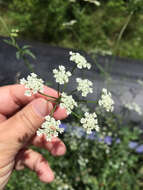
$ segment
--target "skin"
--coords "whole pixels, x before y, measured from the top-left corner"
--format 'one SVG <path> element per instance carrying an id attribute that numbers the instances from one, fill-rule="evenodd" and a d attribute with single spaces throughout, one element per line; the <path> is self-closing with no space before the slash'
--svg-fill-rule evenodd
<path id="1" fill-rule="evenodd" d="M 63 142 L 58 138 L 53 138 L 51 142 L 46 141 L 45 136 L 36 136 L 35 134 L 38 128 L 40 127 L 44 120 L 44 116 L 49 114 L 53 108 L 53 103 L 46 101 L 46 98 L 40 95 L 35 95 L 28 97 L 24 95 L 25 90 L 24 86 L 20 85 L 8 85 L 0 88 L 0 190 L 4 189 L 14 169 L 19 170 L 23 169 L 25 166 L 34 171 L 37 175 L 41 181 L 48 183 L 54 180 L 54 175 L 48 163 L 40 153 L 36 152 L 29 148 L 30 144 L 47 150 L 54 156 L 60 156 L 66 153 L 66 148 Z M 58 107 L 53 115 L 55 119 L 63 119 L 67 116 L 65 110 Z M 44 92 L 48 95 L 56 97 L 58 96 L 57 92 L 53 89 L 45 86 Z"/>

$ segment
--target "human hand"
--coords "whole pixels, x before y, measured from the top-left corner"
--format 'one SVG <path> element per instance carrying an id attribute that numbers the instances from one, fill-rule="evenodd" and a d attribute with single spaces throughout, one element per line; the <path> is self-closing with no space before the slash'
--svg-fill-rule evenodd
<path id="1" fill-rule="evenodd" d="M 21 170 L 25 166 L 36 172 L 40 180 L 44 182 L 50 182 L 54 179 L 54 175 L 48 163 L 41 154 L 30 149 L 27 147 L 31 144 L 35 146 L 47 149 L 51 154 L 55 156 L 59 156 L 64 154 L 66 150 L 64 143 L 58 138 L 53 138 L 51 142 L 46 141 L 44 136 L 39 137 L 34 134 L 44 121 L 44 117 L 50 113 L 53 108 L 53 104 L 45 100 L 45 98 L 40 95 L 35 95 L 28 97 L 24 95 L 25 90 L 24 86 L 20 85 L 11 85 L 9 86 L 5 86 L 0 88 L 0 190 L 4 188 L 8 181 L 14 168 L 17 170 Z M 58 107 L 54 113 L 54 118 L 59 119 L 63 119 L 67 116 L 65 110 Z M 54 90 L 45 86 L 44 92 L 51 96 L 57 97 L 58 93 Z"/>

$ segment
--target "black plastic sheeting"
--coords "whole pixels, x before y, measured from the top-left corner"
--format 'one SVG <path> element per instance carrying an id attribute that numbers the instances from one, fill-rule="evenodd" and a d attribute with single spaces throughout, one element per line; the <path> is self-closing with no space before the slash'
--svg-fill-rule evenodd
<path id="1" fill-rule="evenodd" d="M 143 61 L 139 61 L 109 56 L 102 56 L 88 55 L 83 52 L 81 52 L 87 59 L 92 65 L 92 70 L 77 70 L 71 80 L 69 85 L 67 87 L 67 91 L 75 89 L 76 85 L 75 78 L 78 77 L 87 78 L 93 82 L 94 93 L 88 96 L 88 99 L 95 100 L 100 94 L 102 88 L 104 87 L 108 89 L 112 94 L 115 101 L 115 112 L 119 112 L 122 110 L 124 103 L 131 103 L 135 102 L 141 107 L 143 112 L 143 87 L 137 81 L 138 79 L 143 80 Z M 23 41 L 18 41 L 20 46 L 25 45 L 31 45 L 32 52 L 36 55 L 37 59 L 35 60 L 29 59 L 34 66 L 35 73 L 39 75 L 47 81 L 52 81 L 53 85 L 52 86 L 54 89 L 57 86 L 52 75 L 52 71 L 54 68 L 58 68 L 58 65 L 63 65 L 67 67 L 70 71 L 75 63 L 69 62 L 69 53 L 70 49 L 49 46 L 47 44 Z M 30 73 L 28 69 L 22 60 L 18 61 L 15 55 L 16 49 L 6 44 L 3 40 L 2 36 L 0 39 L 0 84 L 1 86 L 15 83 L 18 76 L 19 78 L 26 77 Z M 131 114 L 131 119 L 138 121 L 142 121 L 142 116 L 140 116 L 133 111 Z M 90 107 L 94 107 L 93 103 Z"/>

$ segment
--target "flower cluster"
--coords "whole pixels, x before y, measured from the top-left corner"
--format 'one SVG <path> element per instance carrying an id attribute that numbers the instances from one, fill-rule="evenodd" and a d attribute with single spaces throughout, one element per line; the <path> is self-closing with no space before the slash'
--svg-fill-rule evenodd
<path id="1" fill-rule="evenodd" d="M 80 118 L 82 119 L 80 121 L 83 127 L 87 132 L 87 134 L 91 134 L 93 129 L 97 131 L 99 131 L 99 129 L 97 117 L 96 113 L 93 113 L 91 114 L 87 112 L 84 114 L 84 118 Z"/>
<path id="2" fill-rule="evenodd" d="M 136 112 L 140 115 L 142 115 L 142 111 L 140 106 L 134 102 L 130 104 L 128 103 L 129 104 L 125 104 L 125 107 L 130 110 L 132 110 Z"/>
<path id="3" fill-rule="evenodd" d="M 67 71 L 67 73 L 64 66 L 60 65 L 59 68 L 59 70 L 55 69 L 53 70 L 54 78 L 55 78 L 57 83 L 62 84 L 68 83 L 69 79 L 70 75 L 71 77 L 71 72 Z"/>
<path id="4" fill-rule="evenodd" d="M 45 119 L 46 120 L 42 125 L 40 129 L 38 129 L 37 134 L 39 136 L 43 135 L 43 133 L 46 137 L 47 141 L 51 141 L 52 137 L 57 137 L 58 135 L 58 133 L 63 133 L 64 131 L 64 129 L 59 127 L 59 126 L 61 123 L 58 119 L 57 121 L 52 117 L 50 116 L 46 116 Z"/>
<path id="5" fill-rule="evenodd" d="M 85 97 L 89 94 L 88 93 L 93 93 L 93 84 L 90 80 L 86 79 L 76 78 L 77 85 L 76 89 L 72 91 L 68 94 L 64 92 L 59 92 L 60 87 L 59 85 L 58 91 L 59 97 L 54 97 L 47 95 L 49 94 L 44 94 L 44 82 L 43 80 L 38 78 L 36 74 L 32 73 L 27 77 L 27 79 L 22 78 L 19 83 L 25 85 L 26 90 L 25 94 L 26 96 L 30 96 L 37 93 L 42 93 L 42 95 L 53 99 L 47 99 L 47 101 L 52 101 L 54 106 L 55 105 L 50 115 L 45 117 L 46 121 L 43 123 L 41 128 L 37 130 L 37 135 L 40 135 L 45 134 L 47 140 L 49 140 L 49 141 L 54 137 L 58 136 L 58 133 L 62 133 L 64 129 L 59 127 L 60 123 L 59 119 L 57 122 L 53 117 L 53 114 L 56 108 L 56 106 L 60 106 L 62 108 L 66 109 L 68 115 L 72 113 L 80 120 L 80 122 L 85 130 L 86 130 L 87 134 L 91 134 L 92 130 L 100 131 L 99 130 L 99 129 L 97 117 L 96 113 L 88 113 L 88 111 L 84 110 L 85 113 L 83 118 L 79 119 L 81 118 L 77 114 L 73 112 L 73 109 L 78 106 L 77 102 L 76 102 L 71 94 L 76 91 L 80 91 L 82 96 Z M 60 64 L 59 69 L 54 69 L 53 72 L 54 77 L 56 81 L 60 86 L 69 82 L 69 77 L 72 76 L 73 72 L 76 67 L 73 67 L 72 71 L 66 71 L 65 67 L 61 65 Z M 103 89 L 102 92 L 101 100 L 99 100 L 99 105 L 103 107 L 108 111 L 113 111 L 113 106 L 114 102 L 111 97 L 111 93 L 108 93 L 106 89 Z M 72 61 L 76 63 L 77 68 L 81 69 L 84 68 L 90 69 L 92 67 L 91 66 L 83 56 L 78 53 L 76 53 L 70 52 L 70 61 Z M 65 90 L 66 84 L 63 89 Z"/>
<path id="6" fill-rule="evenodd" d="M 93 91 L 93 89 L 91 87 L 93 86 L 92 82 L 87 79 L 82 80 L 81 78 L 77 78 L 76 81 L 78 83 L 77 90 L 82 92 L 82 96 L 86 97 L 88 93 L 92 93 Z"/>
<path id="7" fill-rule="evenodd" d="M 88 61 L 84 58 L 86 57 L 84 57 L 78 53 L 75 53 L 71 51 L 69 52 L 70 56 L 70 61 L 72 61 L 76 63 L 78 68 L 80 69 L 85 68 L 90 69 L 91 68 L 91 64 L 87 62 Z"/>
<path id="8" fill-rule="evenodd" d="M 107 89 L 103 88 L 102 91 L 101 99 L 100 99 L 98 103 L 100 107 L 101 105 L 107 112 L 111 112 L 110 111 L 112 112 L 114 109 L 113 104 L 114 106 L 114 101 L 113 100 L 110 91 L 108 94 Z"/>
<path id="9" fill-rule="evenodd" d="M 73 99 L 72 95 L 67 95 L 67 94 L 63 92 L 61 95 L 61 101 L 60 106 L 61 108 L 65 108 L 67 112 L 68 115 L 71 114 L 71 113 L 75 106 L 76 108 L 77 104 L 75 100 Z"/>
<path id="10" fill-rule="evenodd" d="M 35 93 L 39 92 L 43 93 L 44 89 L 44 84 L 43 86 L 44 81 L 41 79 L 37 78 L 37 75 L 35 73 L 31 73 L 27 78 L 27 80 L 23 78 L 23 79 L 20 80 L 20 84 L 24 85 L 28 90 L 25 91 L 25 95 L 27 96 L 31 96 L 33 94 L 37 94 Z"/>

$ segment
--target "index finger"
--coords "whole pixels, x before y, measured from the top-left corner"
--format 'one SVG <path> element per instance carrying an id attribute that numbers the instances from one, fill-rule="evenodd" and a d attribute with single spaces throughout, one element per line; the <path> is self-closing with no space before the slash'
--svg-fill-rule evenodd
<path id="1" fill-rule="evenodd" d="M 29 97 L 24 95 L 25 91 L 26 90 L 24 86 L 19 84 L 14 84 L 16 85 L 11 85 L 5 86 L 0 88 L 0 113 L 6 116 L 10 116 L 12 115 L 19 110 L 36 98 L 42 97 L 43 98 L 47 99 L 46 97 L 39 94 L 36 94 Z M 57 99 L 58 95 L 58 92 L 55 90 L 49 87 L 45 86 L 44 89 L 44 93 L 50 96 L 56 97 Z M 56 116 L 57 114 L 58 119 L 62 119 L 66 117 L 67 116 L 66 111 L 58 107 L 56 111 Z"/>

